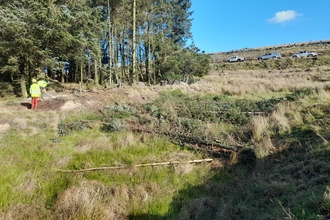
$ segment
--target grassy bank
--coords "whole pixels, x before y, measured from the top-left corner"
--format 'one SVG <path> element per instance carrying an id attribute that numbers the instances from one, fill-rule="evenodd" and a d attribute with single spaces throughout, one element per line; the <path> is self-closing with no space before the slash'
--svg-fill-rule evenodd
<path id="1" fill-rule="evenodd" d="M 78 109 L 66 111 L 37 111 L 21 110 L 16 106 L 17 100 L 6 100 L 1 103 L 2 113 L 0 117 L 0 183 L 0 219 L 326 219 L 330 212 L 329 176 L 330 164 L 330 134 L 330 83 L 326 79 L 329 69 L 328 65 L 300 69 L 260 70 L 249 69 L 227 70 L 222 74 L 215 72 L 191 85 L 182 84 L 163 87 L 137 87 L 127 88 L 125 95 L 117 103 L 106 101 L 98 111 L 91 109 Z M 212 158 L 213 162 L 191 163 L 187 161 Z M 128 99 L 133 93 L 140 98 Z M 156 163 L 166 163 L 161 165 L 150 165 Z"/>

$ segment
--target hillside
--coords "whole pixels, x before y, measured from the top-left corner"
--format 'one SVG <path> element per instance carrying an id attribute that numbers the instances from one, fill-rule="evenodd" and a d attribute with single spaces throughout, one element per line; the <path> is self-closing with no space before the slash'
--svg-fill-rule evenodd
<path id="1" fill-rule="evenodd" d="M 219 63 L 224 61 L 232 56 L 242 56 L 246 58 L 246 60 L 256 60 L 258 56 L 271 52 L 279 52 L 283 58 L 289 57 L 293 54 L 298 52 L 302 50 L 312 51 L 316 51 L 319 56 L 330 56 L 330 40 L 321 40 L 323 41 L 310 42 L 306 42 L 291 44 L 268 46 L 257 48 L 247 48 L 225 52 L 213 53 L 211 55 L 212 59 L 212 63 Z"/>
<path id="2" fill-rule="evenodd" d="M 74 84 L 49 84 L 46 97 L 40 101 L 40 107 L 36 112 L 29 109 L 30 100 L 14 97 L 15 87 L 1 82 L 0 119 L 0 220 L 29 219 L 194 219 L 198 220 L 219 219 L 245 219 L 249 220 L 280 219 L 329 219 L 330 215 L 330 62 L 329 43 L 312 44 L 288 47 L 282 45 L 275 48 L 285 55 L 282 60 L 254 61 L 227 64 L 221 62 L 228 54 L 213 54 L 214 67 L 210 74 L 190 84 L 181 83 L 163 86 L 146 86 L 142 84 L 122 88 L 102 89 L 98 88 L 77 90 Z M 301 59 L 290 62 L 289 53 L 300 49 L 317 50 L 320 56 L 315 59 Z M 261 49 L 236 51 L 231 53 L 252 58 Z"/>

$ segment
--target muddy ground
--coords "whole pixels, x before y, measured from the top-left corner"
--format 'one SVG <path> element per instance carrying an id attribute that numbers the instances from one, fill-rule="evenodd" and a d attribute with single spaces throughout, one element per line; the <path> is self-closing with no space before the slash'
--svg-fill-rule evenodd
<path id="1" fill-rule="evenodd" d="M 138 104 L 145 103 L 158 96 L 158 91 L 154 88 L 145 86 L 139 87 L 119 88 L 107 89 L 103 89 L 83 90 L 79 91 L 75 89 L 67 89 L 63 90 L 49 89 L 44 93 L 43 97 L 39 99 L 38 111 L 59 111 L 79 109 L 83 109 L 98 110 L 103 108 L 108 105 L 121 104 L 129 104 L 133 103 Z M 3 103 L 2 104 L 1 108 L 10 108 L 14 110 L 31 110 L 31 98 L 23 99 L 19 99 L 9 104 Z"/>

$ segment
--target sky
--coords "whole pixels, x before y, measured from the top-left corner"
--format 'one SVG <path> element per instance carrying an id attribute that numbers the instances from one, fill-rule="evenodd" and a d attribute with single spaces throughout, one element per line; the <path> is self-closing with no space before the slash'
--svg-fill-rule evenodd
<path id="1" fill-rule="evenodd" d="M 191 29 L 193 42 L 188 41 L 188 44 L 193 43 L 202 51 L 208 53 L 223 52 L 247 48 L 254 48 L 313 41 L 330 40 L 330 0 L 237 0 L 233 1 L 227 0 L 191 0 L 192 6 L 190 10 L 194 14 L 189 18 L 193 19 Z"/>

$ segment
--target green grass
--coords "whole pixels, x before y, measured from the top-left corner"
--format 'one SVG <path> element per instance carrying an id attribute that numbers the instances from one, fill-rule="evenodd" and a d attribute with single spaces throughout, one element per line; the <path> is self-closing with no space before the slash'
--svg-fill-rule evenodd
<path id="1" fill-rule="evenodd" d="M 201 168 L 199 167 L 193 168 L 192 173 L 184 174 L 176 172 L 172 166 L 154 167 L 142 167 L 132 171 L 130 167 L 135 164 L 149 163 L 176 160 L 172 157 L 179 153 L 187 160 L 198 157 L 192 152 L 182 149 L 182 147 L 171 144 L 163 138 L 150 138 L 141 143 L 135 143 L 135 136 L 131 142 L 124 141 L 129 134 L 125 132 L 117 132 L 104 135 L 101 129 L 90 129 L 78 131 L 73 131 L 66 136 L 58 137 L 61 141 L 54 144 L 49 137 L 55 137 L 57 130 L 50 128 L 42 133 L 32 134 L 31 136 L 19 135 L 17 131 L 13 130 L 4 135 L 0 144 L 2 165 L 0 171 L 5 174 L 0 177 L 1 186 L 0 195 L 0 210 L 5 211 L 18 204 L 32 204 L 49 210 L 53 209 L 61 193 L 83 180 L 96 181 L 108 187 L 117 188 L 124 184 L 131 190 L 138 185 L 148 188 L 148 183 L 152 183 L 157 186 L 156 195 L 161 195 L 161 199 L 157 196 L 141 206 L 139 199 L 132 190 L 133 196 L 126 210 L 132 213 L 140 213 L 150 209 L 150 213 L 157 215 L 164 215 L 167 211 L 176 190 L 188 183 L 200 182 L 200 175 L 191 175 Z M 71 174 L 58 172 L 57 169 L 80 169 L 100 166 L 124 166 L 124 169 L 105 171 L 88 172 L 81 174 Z M 98 142 L 100 137 L 108 139 L 109 146 L 104 146 L 104 142 Z M 85 151 L 78 150 L 85 143 L 92 146 Z M 63 160 L 68 157 L 68 162 L 61 166 L 59 161 Z M 198 174 L 207 175 L 207 169 Z M 110 147 L 114 142 L 118 145 L 114 148 Z M 82 115 L 75 120 L 87 117 Z M 170 192 L 165 196 L 164 191 Z M 69 121 L 73 122 L 71 117 Z"/>
<path id="2" fill-rule="evenodd" d="M 104 218 L 157 219 L 317 219 L 319 215 L 330 214 L 329 198 L 324 195 L 330 184 L 330 134 L 329 90 L 324 87 L 313 88 L 309 87 L 297 88 L 293 85 L 284 92 L 270 92 L 261 97 L 252 97 L 252 92 L 243 97 L 226 94 L 187 94 L 178 89 L 161 93 L 158 98 L 139 106 L 135 103 L 136 111 L 132 112 L 118 109 L 101 114 L 87 111 L 49 112 L 39 112 L 39 118 L 30 112 L 4 112 L 0 117 L 0 123 L 9 123 L 10 129 L 1 133 L 0 152 L 0 219 L 5 219 L 9 216 L 24 216 L 20 219 L 100 219 Z M 248 149 L 267 148 L 265 140 L 269 141 L 273 150 L 268 154 L 247 162 L 239 157 L 239 152 L 230 160 L 226 157 L 213 157 L 214 161 L 210 163 L 135 167 L 135 165 L 175 161 L 186 161 L 213 156 L 201 150 L 192 150 L 194 146 L 200 146 L 197 140 L 251 147 Z M 251 125 L 252 121 L 258 118 L 268 122 L 267 126 L 256 135 L 257 124 Z M 103 124 L 109 124 L 119 119 L 123 129 L 105 129 Z M 118 167 L 114 169 L 75 172 L 79 170 L 99 167 Z M 262 111 L 268 114 L 260 116 L 245 115 L 245 111 Z M 192 137 L 196 139 L 190 142 L 185 140 Z M 59 133 L 59 129 L 66 129 L 64 133 Z M 69 169 L 73 172 L 61 172 Z M 299 116 L 301 120 L 294 120 Z"/>

